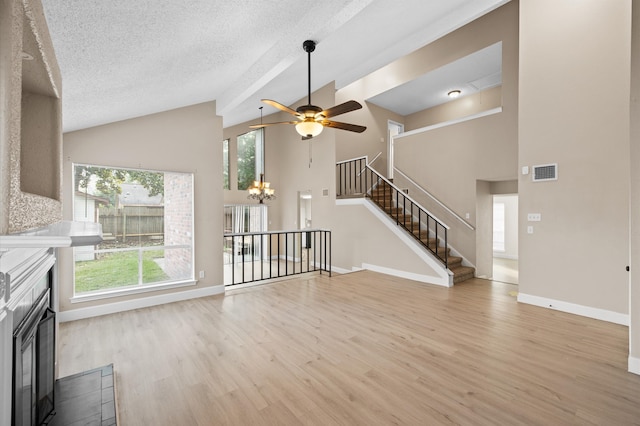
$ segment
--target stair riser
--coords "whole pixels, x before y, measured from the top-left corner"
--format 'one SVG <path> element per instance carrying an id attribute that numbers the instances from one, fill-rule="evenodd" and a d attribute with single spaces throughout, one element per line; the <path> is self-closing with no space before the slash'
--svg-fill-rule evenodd
<path id="1" fill-rule="evenodd" d="M 371 199 L 377 204 L 394 220 L 415 236 L 443 261 L 446 256 L 447 260 L 447 266 L 453 273 L 453 284 L 474 278 L 476 269 L 462 266 L 462 258 L 457 256 L 451 256 L 450 252 L 450 248 L 439 246 L 437 238 L 429 238 L 429 233 L 428 229 L 423 229 L 414 222 L 411 214 L 402 214 L 405 210 L 400 206 L 396 206 L 395 191 L 383 183 L 370 193 Z"/>

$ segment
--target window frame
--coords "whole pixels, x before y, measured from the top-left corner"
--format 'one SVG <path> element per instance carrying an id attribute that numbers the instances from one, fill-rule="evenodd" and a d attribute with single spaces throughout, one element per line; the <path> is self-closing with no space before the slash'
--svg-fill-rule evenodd
<path id="1" fill-rule="evenodd" d="M 195 175 L 191 172 L 164 170 L 142 169 L 123 166 L 110 166 L 81 163 L 72 163 L 73 175 L 72 181 L 73 207 L 73 219 L 76 220 L 76 167 L 80 166 L 140 172 L 162 173 L 164 178 L 166 174 L 183 175 L 188 182 L 190 203 L 188 213 L 191 219 L 188 231 L 189 243 L 183 244 L 166 245 L 165 239 L 162 246 L 150 246 L 138 245 L 130 249 L 101 249 L 95 246 L 87 253 L 97 254 L 118 251 L 137 251 L 139 255 L 138 262 L 142 261 L 142 253 L 151 250 L 161 250 L 186 249 L 190 250 L 189 259 L 190 270 L 185 277 L 145 283 L 142 264 L 138 263 L 138 283 L 81 292 L 77 292 L 76 285 L 76 247 L 73 251 L 73 270 L 72 275 L 73 295 L 70 299 L 71 303 L 75 303 L 117 297 L 125 295 L 149 292 L 173 288 L 196 285 L 195 272 L 195 202 L 194 197 Z M 163 219 L 166 220 L 166 212 L 163 207 Z M 166 225 L 163 230 L 163 237 L 166 238 Z M 163 203 L 164 208 L 166 202 L 166 198 Z M 167 195 L 165 190 L 163 197 Z"/>

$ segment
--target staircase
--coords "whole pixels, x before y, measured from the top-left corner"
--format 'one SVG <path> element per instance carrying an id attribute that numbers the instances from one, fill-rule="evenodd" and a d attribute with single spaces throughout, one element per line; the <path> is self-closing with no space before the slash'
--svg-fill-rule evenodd
<path id="1" fill-rule="evenodd" d="M 462 257 L 451 255 L 450 248 L 446 244 L 446 230 L 444 238 L 445 245 L 441 245 L 443 238 L 437 234 L 438 226 L 433 226 L 436 230 L 435 236 L 429 231 L 430 225 L 430 219 L 435 222 L 436 220 L 428 215 L 422 216 L 422 209 L 412 202 L 407 207 L 406 197 L 399 195 L 399 191 L 384 180 L 379 180 L 375 188 L 369 191 L 368 196 L 400 226 L 408 232 L 441 261 L 453 274 L 453 283 L 456 284 L 474 277 L 475 268 L 462 265 Z M 414 219 L 417 214 L 418 220 Z"/>

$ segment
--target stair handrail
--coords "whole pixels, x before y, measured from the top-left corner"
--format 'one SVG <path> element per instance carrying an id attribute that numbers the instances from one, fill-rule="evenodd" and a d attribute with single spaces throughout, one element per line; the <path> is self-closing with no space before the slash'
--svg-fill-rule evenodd
<path id="1" fill-rule="evenodd" d="M 389 188 L 390 201 L 398 208 L 402 207 L 403 217 L 400 221 L 400 209 L 395 213 L 389 213 L 390 216 L 395 219 L 397 225 L 401 227 L 411 234 L 419 243 L 444 263 L 445 268 L 448 268 L 449 249 L 448 242 L 448 234 L 450 227 L 427 210 L 411 197 L 369 165 L 365 166 L 370 173 L 370 185 L 366 193 L 376 205 L 386 211 L 386 188 Z M 383 203 L 381 204 L 373 198 L 373 190 L 382 184 L 383 182 Z M 427 243 L 422 238 L 422 232 L 423 216 L 426 221 L 426 225 L 424 229 L 427 234 Z M 429 242 L 432 229 L 435 240 L 435 246 L 432 246 Z M 417 229 L 414 228 L 414 220 L 416 217 L 414 214 L 414 205 L 417 210 Z M 444 249 L 442 254 L 440 253 L 439 246 L 440 241 L 444 241 Z M 406 216 L 408 211 L 410 218 L 410 226 L 407 226 Z M 407 209 L 407 201 L 409 201 L 409 209 Z M 430 226 L 430 221 L 433 222 L 433 227 Z M 402 197 L 402 203 L 400 203 L 400 197 Z M 444 235 L 440 234 L 439 229 Z"/>
<path id="2" fill-rule="evenodd" d="M 450 228 L 445 222 L 441 220 L 427 209 L 419 203 L 408 194 L 406 193 L 396 185 L 383 176 L 376 170 L 368 165 L 367 164 L 367 168 L 373 172 L 381 179 L 390 186 L 399 192 L 401 192 L 405 198 L 406 198 L 426 213 L 431 217 L 439 224 L 445 228 L 445 229 L 450 230 Z"/>
<path id="3" fill-rule="evenodd" d="M 382 152 L 380 152 L 370 161 L 368 161 L 368 155 L 366 155 L 345 160 L 337 161 L 336 164 L 337 165 L 353 162 L 360 160 L 365 160 L 365 164 L 370 165 L 374 163 L 382 154 Z M 363 172 L 365 171 L 365 168 L 363 168 L 358 172 L 358 176 Z"/>
<path id="4" fill-rule="evenodd" d="M 382 151 L 375 155 L 374 158 L 369 162 L 366 163 L 369 165 L 370 165 L 374 163 L 382 154 Z"/>
<path id="5" fill-rule="evenodd" d="M 363 160 L 364 159 L 368 164 L 368 156 L 366 155 L 362 156 L 361 156 L 349 159 L 338 161 L 337 160 L 336 165 L 352 162 L 359 160 Z"/>
<path id="6" fill-rule="evenodd" d="M 412 184 L 419 190 L 430 198 L 434 201 L 454 217 L 464 224 L 468 228 L 473 231 L 475 231 L 475 227 L 470 224 L 464 219 L 454 211 L 447 206 L 437 198 L 428 191 L 421 186 L 410 177 L 399 169 L 394 166 L 394 171 L 400 174 Z"/>
<path id="7" fill-rule="evenodd" d="M 340 161 L 336 163 L 336 197 L 364 196 L 370 198 L 374 204 L 378 205 L 381 209 L 386 210 L 387 200 L 387 188 L 389 197 L 391 211 L 389 215 L 393 218 L 398 226 L 406 230 L 423 246 L 444 263 L 444 267 L 448 268 L 448 234 L 450 227 L 443 221 L 434 215 L 372 167 L 370 163 L 366 163 L 367 155 L 349 160 Z M 374 197 L 373 190 L 381 186 L 383 191 L 382 203 L 380 203 L 378 197 Z M 435 236 L 435 244 L 430 243 L 431 235 Z M 440 251 L 440 242 L 444 242 L 444 251 Z M 423 231 L 426 231 L 427 240 L 423 240 Z M 394 214 L 393 207 L 397 208 Z M 415 225 L 417 220 L 417 230 Z"/>

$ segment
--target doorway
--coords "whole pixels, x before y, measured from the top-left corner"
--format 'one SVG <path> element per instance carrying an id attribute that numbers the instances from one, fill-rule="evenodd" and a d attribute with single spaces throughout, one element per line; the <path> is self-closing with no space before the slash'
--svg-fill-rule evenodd
<path id="1" fill-rule="evenodd" d="M 393 180 L 394 174 L 394 137 L 404 132 L 404 125 L 400 123 L 390 120 L 388 120 L 388 127 L 387 150 L 387 177 L 389 180 Z"/>
<path id="2" fill-rule="evenodd" d="M 299 229 L 303 230 L 312 228 L 312 220 L 311 211 L 312 193 L 310 189 L 305 191 L 299 191 L 298 196 L 298 209 Z M 301 238 L 301 247 L 308 249 L 311 247 L 311 242 L 312 238 L 311 233 L 302 233 Z"/>
<path id="3" fill-rule="evenodd" d="M 493 195 L 493 280 L 518 285 L 518 194 L 508 194 L 506 195 Z"/>

